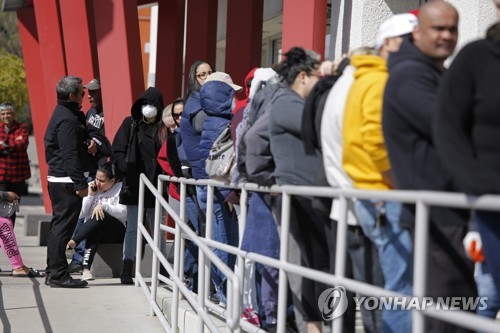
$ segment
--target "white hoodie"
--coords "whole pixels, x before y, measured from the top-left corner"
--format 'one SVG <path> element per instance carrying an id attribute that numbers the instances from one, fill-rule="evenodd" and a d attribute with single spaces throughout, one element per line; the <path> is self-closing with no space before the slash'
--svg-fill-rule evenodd
<path id="1" fill-rule="evenodd" d="M 347 97 L 351 86 L 354 81 L 354 73 L 356 68 L 349 65 L 344 70 L 343 74 L 336 82 L 329 93 L 325 103 L 321 126 L 321 140 L 323 155 L 323 159 L 326 175 L 330 186 L 337 188 L 354 188 L 352 181 L 343 169 L 342 162 L 342 129 L 344 113 Z M 348 208 L 347 221 L 349 225 L 358 225 L 357 217 L 354 212 L 354 207 L 353 202 L 349 199 Z M 333 202 L 330 218 L 336 221 L 340 219 L 339 200 L 335 199 Z"/>
<path id="2" fill-rule="evenodd" d="M 127 209 L 125 205 L 119 203 L 119 195 L 122 187 L 122 183 L 118 182 L 111 187 L 108 191 L 104 192 L 96 192 L 96 194 L 92 196 L 89 195 L 83 198 L 82 207 L 79 218 L 84 218 L 85 222 L 90 219 L 93 211 L 96 206 L 100 203 L 102 204 L 104 212 L 108 213 L 108 214 L 117 219 L 125 225 L 127 218 Z"/>

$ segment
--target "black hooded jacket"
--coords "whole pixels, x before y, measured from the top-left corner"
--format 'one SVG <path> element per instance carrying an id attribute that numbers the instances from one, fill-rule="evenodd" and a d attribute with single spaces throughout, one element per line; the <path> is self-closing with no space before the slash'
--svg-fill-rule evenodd
<path id="1" fill-rule="evenodd" d="M 390 55 L 388 63 L 389 77 L 384 94 L 382 119 L 384 138 L 397 188 L 411 190 L 456 191 L 457 187 L 452 181 L 451 175 L 444 170 L 437 150 L 435 146 L 432 130 L 432 125 L 436 110 L 437 95 L 443 72 L 436 64 L 433 59 L 423 54 L 413 43 L 410 39 L 406 37 L 399 51 Z M 431 219 L 443 223 L 465 222 L 466 216 L 461 211 L 434 207 L 431 211 Z M 413 223 L 414 217 L 414 207 L 406 206 L 402 219 L 403 224 Z"/>
<path id="2" fill-rule="evenodd" d="M 454 177 L 461 191 L 476 195 L 500 193 L 500 156 L 498 147 L 500 139 L 500 22 L 488 30 L 488 38 L 471 43 L 463 48 L 457 56 L 445 76 L 440 90 L 438 102 L 439 107 L 434 125 L 434 132 L 436 143 L 443 165 Z"/>
<path id="3" fill-rule="evenodd" d="M 112 159 L 118 170 L 123 176 L 122 180 L 123 184 L 120 196 L 120 203 L 128 205 L 138 205 L 139 176 L 143 172 L 156 187 L 157 177 L 161 172 L 161 168 L 157 162 L 157 158 L 161 145 L 159 134 L 160 130 L 162 113 L 164 106 L 161 92 L 156 88 L 150 87 L 133 104 L 131 110 L 131 116 L 125 118 L 117 132 L 112 145 L 113 154 Z M 151 123 L 144 122 L 142 114 L 142 106 L 148 104 L 157 107 L 157 115 L 155 121 Z M 154 207 L 155 200 L 153 195 L 146 189 L 145 204 L 146 208 Z"/>

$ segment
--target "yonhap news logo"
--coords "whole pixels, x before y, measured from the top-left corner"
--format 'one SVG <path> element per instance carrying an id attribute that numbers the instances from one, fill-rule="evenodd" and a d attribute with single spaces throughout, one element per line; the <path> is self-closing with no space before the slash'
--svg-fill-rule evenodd
<path id="1" fill-rule="evenodd" d="M 363 308 L 369 311 L 379 310 L 380 311 L 399 311 L 403 310 L 408 311 L 416 310 L 418 311 L 430 308 L 439 311 L 456 311 L 460 310 L 471 311 L 483 310 L 487 309 L 487 305 L 488 297 L 438 297 L 434 298 L 430 297 L 400 296 L 389 296 L 385 297 L 363 296 L 358 297 L 354 296 L 352 300 L 357 309 Z M 341 286 L 333 288 L 328 288 L 321 293 L 318 299 L 318 306 L 324 320 L 329 321 L 339 317 L 343 315 L 347 309 L 348 301 L 345 288 Z"/>
<path id="2" fill-rule="evenodd" d="M 320 294 L 318 301 L 318 306 L 322 314 L 323 319 L 326 321 L 332 320 L 341 316 L 344 314 L 347 308 L 348 302 L 345 288 L 341 286 L 336 287 L 327 289 Z"/>

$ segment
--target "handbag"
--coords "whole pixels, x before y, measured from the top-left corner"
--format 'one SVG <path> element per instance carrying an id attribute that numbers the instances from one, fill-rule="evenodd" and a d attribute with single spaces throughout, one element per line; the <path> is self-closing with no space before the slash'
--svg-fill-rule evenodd
<path id="1" fill-rule="evenodd" d="M 235 158 L 235 153 L 232 139 L 231 138 L 231 131 L 229 126 L 227 126 L 213 143 L 211 150 L 205 164 L 205 170 L 208 176 L 213 179 L 228 182 L 231 180 L 231 172 L 236 163 Z"/>
<path id="2" fill-rule="evenodd" d="M 0 201 L 0 217 L 4 217 L 9 218 L 16 212 L 19 212 L 19 206 L 17 201 L 10 202 L 6 201 Z"/>

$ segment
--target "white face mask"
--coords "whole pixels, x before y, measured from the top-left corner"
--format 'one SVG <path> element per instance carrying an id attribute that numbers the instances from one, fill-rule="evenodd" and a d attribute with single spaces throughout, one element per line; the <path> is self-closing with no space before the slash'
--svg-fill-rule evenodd
<path id="1" fill-rule="evenodd" d="M 235 110 L 234 109 L 236 105 L 236 102 L 234 98 L 233 98 L 231 106 L 231 110 Z"/>
<path id="2" fill-rule="evenodd" d="M 155 106 L 149 105 L 145 105 L 143 106 L 142 107 L 142 113 L 144 117 L 148 118 L 152 118 L 156 117 L 157 113 L 157 109 Z"/>

